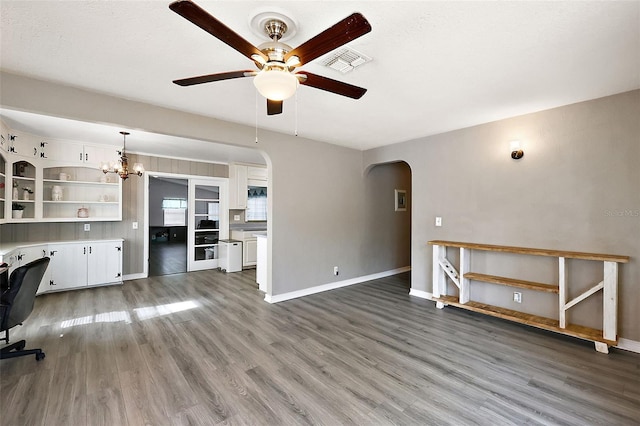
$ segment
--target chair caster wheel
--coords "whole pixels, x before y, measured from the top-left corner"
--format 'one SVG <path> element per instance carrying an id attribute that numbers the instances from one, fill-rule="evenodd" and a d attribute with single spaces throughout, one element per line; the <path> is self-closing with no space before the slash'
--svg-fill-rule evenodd
<path id="1" fill-rule="evenodd" d="M 35 356 L 36 360 L 39 361 L 45 358 L 45 353 L 43 352 L 39 353 L 38 352 Z"/>

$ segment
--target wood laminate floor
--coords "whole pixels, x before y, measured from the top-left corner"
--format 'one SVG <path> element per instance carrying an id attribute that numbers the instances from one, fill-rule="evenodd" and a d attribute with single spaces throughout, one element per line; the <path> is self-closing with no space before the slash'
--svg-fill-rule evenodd
<path id="1" fill-rule="evenodd" d="M 32 357 L 1 361 L 0 425 L 282 425 L 296 424 L 419 425 L 639 425 L 640 416 L 640 354 L 613 349 L 609 355 L 598 354 L 590 343 L 453 308 L 437 310 L 432 302 L 408 296 L 409 276 L 404 274 L 269 306 L 254 284 L 255 270 L 232 274 L 204 271 L 125 282 L 123 286 L 106 287 L 44 295 L 37 298 L 35 311 L 13 337 L 27 339 L 28 347 L 42 347 L 47 357 L 39 363 Z"/>
<path id="2" fill-rule="evenodd" d="M 185 273 L 187 270 L 187 242 L 163 242 L 149 245 L 149 277 L 180 273 Z"/>

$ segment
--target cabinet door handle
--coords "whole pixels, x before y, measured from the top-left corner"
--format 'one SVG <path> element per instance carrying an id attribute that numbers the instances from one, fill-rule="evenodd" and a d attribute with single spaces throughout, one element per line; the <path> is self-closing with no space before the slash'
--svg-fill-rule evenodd
<path id="1" fill-rule="evenodd" d="M 37 156 L 37 148 L 34 147 L 34 154 L 32 155 Z"/>
<path id="2" fill-rule="evenodd" d="M 85 161 L 88 161 L 88 153 L 85 153 Z"/>
<path id="3" fill-rule="evenodd" d="M 50 251 L 50 256 L 54 256 L 57 251 L 58 250 L 52 250 L 54 251 Z"/>
<path id="4" fill-rule="evenodd" d="M 81 162 L 83 159 L 83 153 L 78 154 L 81 156 L 79 158 Z"/>
<path id="5" fill-rule="evenodd" d="M 84 247 L 83 250 L 83 254 L 87 255 L 85 254 L 87 254 L 86 249 L 86 247 Z"/>
<path id="6" fill-rule="evenodd" d="M 89 250 L 89 254 L 92 254 L 92 248 L 90 245 Z"/>

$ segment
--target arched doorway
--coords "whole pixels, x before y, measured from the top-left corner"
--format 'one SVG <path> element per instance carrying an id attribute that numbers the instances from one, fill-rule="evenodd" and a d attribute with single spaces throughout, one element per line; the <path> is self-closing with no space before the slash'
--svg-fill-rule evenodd
<path id="1" fill-rule="evenodd" d="M 411 266 L 412 179 L 410 166 L 404 161 L 394 162 L 374 165 L 367 169 L 365 189 L 366 193 L 363 219 L 366 231 L 366 236 L 363 246 L 365 253 L 364 260 L 367 270 L 374 270 L 387 271 Z"/>

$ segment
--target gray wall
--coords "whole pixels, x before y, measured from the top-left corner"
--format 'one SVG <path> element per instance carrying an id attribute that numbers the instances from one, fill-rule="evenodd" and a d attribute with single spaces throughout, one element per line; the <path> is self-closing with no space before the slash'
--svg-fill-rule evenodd
<path id="1" fill-rule="evenodd" d="M 265 156 L 269 171 L 270 235 L 269 292 L 274 295 L 337 281 L 332 272 L 334 264 L 340 267 L 340 281 L 408 265 L 389 262 L 384 251 L 373 251 L 369 248 L 397 244 L 402 251 L 401 241 L 370 240 L 378 219 L 362 219 L 372 201 L 367 166 L 404 160 L 412 169 L 411 242 L 412 287 L 429 292 L 431 255 L 425 243 L 432 238 L 625 254 L 633 256 L 631 263 L 622 266 L 620 277 L 620 336 L 640 341 L 639 284 L 640 220 L 637 216 L 618 216 L 616 212 L 640 210 L 639 126 L 640 106 L 639 91 L 542 112 L 363 152 L 293 136 L 261 130 L 259 144 L 254 144 L 254 128 L 108 96 L 2 72 L 0 80 L 4 107 L 91 122 L 98 122 L 147 131 L 256 148 Z M 127 240 L 125 273 L 142 272 L 143 190 L 141 180 L 131 180 L 125 185 L 123 223 L 115 226 Z M 142 161 L 148 170 L 204 175 L 202 168 L 210 166 L 142 156 L 131 161 Z M 509 158 L 508 141 L 517 138 L 525 142 L 525 158 L 517 162 Z M 314 200 L 300 197 L 311 184 L 318 195 Z M 443 216 L 444 226 L 436 229 L 432 224 L 436 215 Z M 493 297 L 493 287 L 473 297 Z M 523 303 L 523 308 L 539 309 L 543 303 Z M 487 268 L 504 262 L 486 259 Z M 140 230 L 131 230 L 133 220 L 140 222 Z M 81 224 L 68 224 L 76 235 Z M 594 316 L 582 307 L 579 316 Z M 48 225 L 32 225 L 38 230 L 48 230 Z M 520 264 L 515 272 L 533 269 Z M 546 274 L 553 276 L 552 267 L 546 264 Z M 595 284 L 586 279 L 584 286 Z"/>
<path id="2" fill-rule="evenodd" d="M 269 220 L 268 224 L 270 256 L 268 268 L 269 292 L 274 295 L 337 281 L 332 271 L 335 265 L 340 267 L 339 281 L 410 265 L 398 262 L 392 265 L 384 259 L 384 252 L 366 253 L 361 249 L 368 231 L 362 219 L 368 200 L 366 179 L 362 167 L 362 152 L 298 137 L 261 130 L 259 144 L 255 143 L 255 128 L 109 96 L 2 72 L 0 80 L 1 102 L 4 107 L 83 121 L 110 124 L 123 128 L 134 128 L 151 132 L 243 146 L 260 150 L 266 160 L 269 171 Z M 137 273 L 143 271 L 143 192 L 142 181 L 131 178 L 124 187 L 123 202 L 123 222 L 114 231 L 125 238 L 125 274 Z M 147 170 L 202 175 L 211 175 L 205 170 L 207 166 L 173 160 L 130 155 L 130 162 L 142 162 Z M 312 200 L 300 197 L 312 185 L 318 196 Z M 131 230 L 132 221 L 139 221 L 139 230 Z M 228 176 L 228 167 L 224 166 L 224 174 L 212 174 L 216 176 Z M 380 240 L 377 246 L 386 246 L 387 242 Z"/>
<path id="3" fill-rule="evenodd" d="M 371 150 L 364 153 L 365 165 L 404 160 L 411 166 L 413 175 L 412 288 L 431 292 L 431 248 L 425 242 L 436 239 L 629 255 L 632 260 L 620 268 L 619 319 L 619 336 L 640 341 L 640 266 L 640 95 L 640 90 L 617 95 Z M 557 264 L 550 259 L 531 258 L 523 260 L 514 256 L 494 256 L 474 254 L 473 263 L 476 271 L 530 279 L 557 280 Z M 512 289 L 472 282 L 472 297 L 476 300 L 558 317 L 553 296 L 524 292 L 522 306 L 511 303 Z M 602 279 L 601 264 L 573 261 L 570 265 L 570 283 L 573 297 L 581 289 L 589 288 Z M 585 323 L 593 322 L 601 312 L 601 298 L 583 303 L 569 311 L 570 317 Z M 514 139 L 523 140 L 525 157 L 517 162 L 509 157 L 508 142 Z M 443 225 L 440 229 L 433 225 L 435 216 L 443 216 Z"/>

